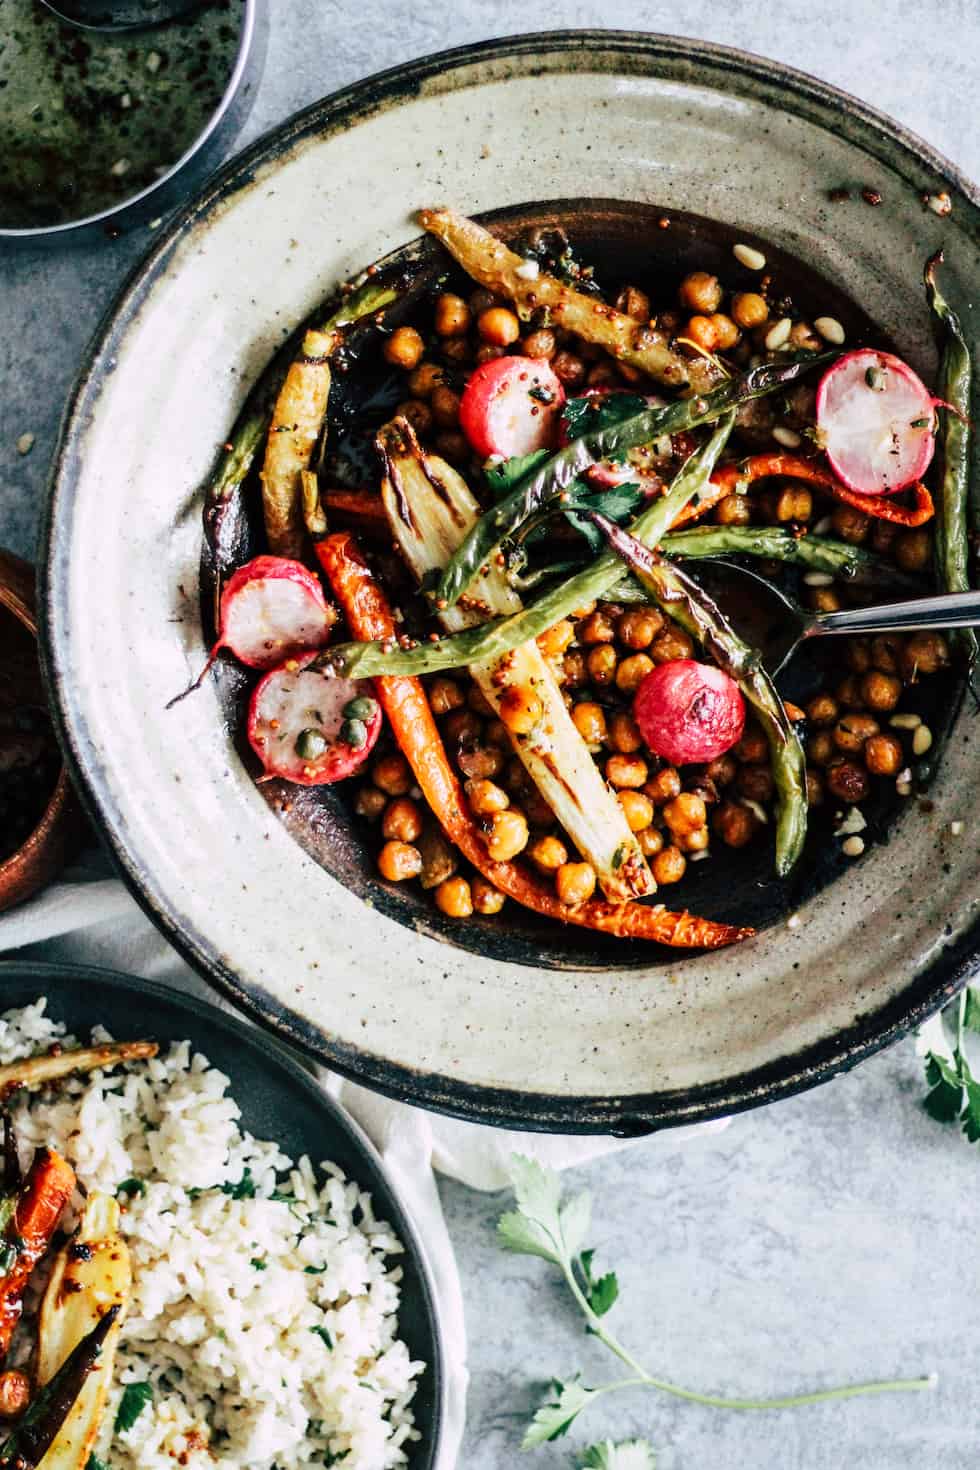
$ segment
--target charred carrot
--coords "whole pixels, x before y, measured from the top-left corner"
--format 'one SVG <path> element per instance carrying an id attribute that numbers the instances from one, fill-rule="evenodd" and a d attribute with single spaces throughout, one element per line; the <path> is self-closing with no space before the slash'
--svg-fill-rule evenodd
<path id="1" fill-rule="evenodd" d="M 701 502 L 707 508 L 735 490 L 738 484 L 749 485 L 760 479 L 778 477 L 797 479 L 813 485 L 825 493 L 874 517 L 908 527 L 918 527 L 934 517 L 934 507 L 930 493 L 923 483 L 917 482 L 912 486 L 913 502 L 911 506 L 899 503 L 893 497 L 864 494 L 850 490 L 829 471 L 813 461 L 799 456 L 780 454 L 759 454 L 739 463 L 725 465 L 715 470 L 711 478 L 712 486 L 720 492 L 713 500 Z"/>
<path id="2" fill-rule="evenodd" d="M 4 1267 L 5 1273 L 0 1279 L 0 1360 L 6 1353 L 23 1309 L 23 1293 L 36 1265 L 47 1249 L 76 1182 L 74 1170 L 64 1158 L 52 1149 L 42 1148 L 37 1150 L 3 1237 Z"/>
<path id="3" fill-rule="evenodd" d="M 421 681 L 412 676 L 381 676 L 375 679 L 377 694 L 397 740 L 430 807 L 448 837 L 483 876 L 518 903 L 548 917 L 620 937 L 640 938 L 678 947 L 719 948 L 751 936 L 755 931 L 635 902 L 619 904 L 592 901 L 573 907 L 563 905 L 542 878 L 515 862 L 494 862 L 488 855 L 482 832 L 470 814 L 462 788 L 445 751 Z M 335 533 L 316 543 L 317 556 L 354 635 L 364 640 L 388 640 L 395 636 L 396 626 L 385 597 L 349 533 Z"/>

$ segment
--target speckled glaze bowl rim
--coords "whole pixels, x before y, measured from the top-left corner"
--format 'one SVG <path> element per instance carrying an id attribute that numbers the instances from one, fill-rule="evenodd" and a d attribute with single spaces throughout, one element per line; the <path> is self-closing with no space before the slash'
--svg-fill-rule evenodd
<path id="1" fill-rule="evenodd" d="M 655 77 L 658 59 L 739 77 L 785 99 L 788 109 L 826 128 L 846 113 L 863 136 L 856 145 L 878 159 L 872 141 L 891 146 L 887 164 L 900 175 L 903 155 L 944 181 L 975 209 L 980 209 L 980 190 L 941 154 L 893 119 L 828 84 L 785 65 L 735 49 L 670 35 L 586 28 L 535 33 L 462 46 L 403 63 L 331 94 L 267 132 L 222 168 L 192 202 L 176 215 L 122 288 L 89 349 L 66 412 L 53 465 L 41 535 L 43 663 L 70 768 L 89 811 L 111 849 L 122 876 L 142 907 L 175 947 L 209 982 L 261 1025 L 343 1074 L 385 1095 L 454 1116 L 502 1127 L 566 1133 L 601 1133 L 627 1137 L 729 1115 L 797 1093 L 841 1073 L 915 1029 L 958 991 L 980 963 L 980 918 L 935 961 L 923 968 L 893 1000 L 815 1043 L 750 1071 L 700 1086 L 620 1097 L 562 1095 L 483 1086 L 416 1069 L 329 1038 L 267 995 L 252 994 L 205 938 L 172 909 L 112 818 L 112 794 L 96 753 L 74 722 L 70 684 L 51 633 L 66 591 L 54 578 L 62 554 L 59 508 L 73 493 L 78 444 L 122 337 L 166 267 L 170 248 L 182 234 L 248 184 L 256 167 L 284 156 L 302 140 L 415 96 L 426 80 L 475 66 L 512 63 L 518 74 L 533 75 L 542 54 L 620 53 Z"/>
<path id="2" fill-rule="evenodd" d="M 244 9 L 234 63 L 218 104 L 206 124 L 169 168 L 150 184 L 105 209 L 54 225 L 24 228 L 13 228 L 0 225 L 0 240 L 20 241 L 50 239 L 78 230 L 107 222 L 145 202 L 172 183 L 181 172 L 201 151 L 213 136 L 230 109 L 245 76 L 256 33 L 258 8 L 266 0 L 243 0 Z"/>
<path id="3" fill-rule="evenodd" d="M 426 1246 L 385 1160 L 358 1121 L 318 1081 L 300 1059 L 290 1053 L 280 1042 L 195 994 L 129 973 L 98 966 L 0 958 L 0 1011 L 11 1008 L 7 990 L 32 992 L 37 996 L 54 989 L 95 985 L 135 1000 L 144 995 L 171 1012 L 188 1015 L 188 1032 L 200 1022 L 252 1050 L 251 1065 L 258 1067 L 260 1055 L 264 1069 L 284 1072 L 289 1086 L 306 1095 L 340 1134 L 346 1134 L 352 1148 L 366 1167 L 367 1179 L 352 1176 L 359 1187 L 378 1193 L 369 1176 L 373 1170 L 389 1198 L 381 1203 L 386 1217 L 405 1248 L 401 1260 L 408 1262 L 416 1280 L 425 1315 L 423 1335 L 427 1340 L 426 1374 L 431 1374 L 432 1431 L 413 1460 L 418 1459 L 417 1470 L 432 1470 L 438 1463 L 448 1386 L 445 1364 L 448 1349 Z M 236 1097 L 236 1078 L 230 1077 L 230 1096 Z M 322 1154 L 311 1159 L 316 1167 Z M 192 1045 L 198 1047 L 194 1035 L 190 1034 Z M 102 1019 L 93 1014 L 92 1025 Z"/>

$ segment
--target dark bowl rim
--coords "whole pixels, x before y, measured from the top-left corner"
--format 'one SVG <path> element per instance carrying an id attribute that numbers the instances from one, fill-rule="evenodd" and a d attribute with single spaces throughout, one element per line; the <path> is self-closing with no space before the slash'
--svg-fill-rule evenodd
<path id="1" fill-rule="evenodd" d="M 348 1134 L 356 1150 L 367 1160 L 385 1186 L 393 1208 L 384 1207 L 417 1275 L 427 1320 L 426 1336 L 431 1342 L 431 1359 L 427 1359 L 426 1370 L 432 1372 L 433 1420 L 430 1441 L 425 1447 L 425 1467 L 432 1470 L 437 1464 L 446 1406 L 447 1377 L 444 1369 L 447 1351 L 427 1249 L 380 1152 L 359 1123 L 321 1085 L 301 1061 L 272 1036 L 191 993 L 137 975 L 100 966 L 39 960 L 11 960 L 0 958 L 0 1009 L 7 1009 L 6 990 L 12 981 L 42 988 L 52 980 L 69 986 L 88 981 L 121 993 L 147 994 L 166 1007 L 187 1013 L 262 1054 L 263 1065 L 286 1072 L 292 1085 L 304 1092 L 330 1117 L 336 1127 Z M 234 1096 L 234 1077 L 229 1083 Z"/>
<path id="2" fill-rule="evenodd" d="M 104 317 L 85 356 L 64 416 L 51 470 L 40 535 L 42 665 L 68 765 L 88 813 L 108 845 L 122 877 L 138 903 L 179 953 L 212 985 L 261 1026 L 346 1077 L 390 1097 L 451 1116 L 504 1128 L 629 1137 L 726 1116 L 789 1096 L 826 1081 L 908 1034 L 944 1005 L 968 979 L 980 958 L 980 917 L 898 995 L 882 1007 L 804 1049 L 721 1081 L 690 1088 L 622 1096 L 552 1094 L 489 1087 L 414 1068 L 328 1037 L 257 987 L 244 984 L 202 935 L 183 923 L 129 847 L 121 822 L 113 820 L 110 784 L 72 706 L 70 673 L 63 663 L 57 635 L 64 598 L 57 571 L 69 554 L 62 505 L 71 500 L 77 469 L 78 445 L 120 341 L 167 263 L 171 248 L 192 225 L 250 182 L 254 170 L 330 124 L 353 124 L 385 103 L 416 94 L 426 79 L 479 63 L 518 61 L 529 71 L 542 52 L 619 52 L 655 64 L 659 58 L 681 59 L 777 87 L 791 101 L 818 109 L 824 124 L 844 110 L 866 129 L 956 189 L 974 208 L 980 209 L 980 189 L 938 151 L 885 114 L 809 74 L 741 50 L 666 34 L 596 29 L 564 29 L 496 39 L 432 53 L 378 73 L 327 96 L 267 131 L 220 169 L 194 199 L 176 214 L 129 276 Z"/>
<path id="3" fill-rule="evenodd" d="M 14 228 L 0 224 L 0 240 L 18 241 L 51 240 L 74 231 L 106 223 L 144 203 L 172 183 L 177 176 L 200 152 L 214 135 L 231 107 L 243 81 L 256 34 L 258 8 L 265 0 L 243 0 L 244 8 L 235 59 L 219 102 L 205 125 L 173 163 L 157 178 L 137 192 L 101 210 L 53 225 Z"/>

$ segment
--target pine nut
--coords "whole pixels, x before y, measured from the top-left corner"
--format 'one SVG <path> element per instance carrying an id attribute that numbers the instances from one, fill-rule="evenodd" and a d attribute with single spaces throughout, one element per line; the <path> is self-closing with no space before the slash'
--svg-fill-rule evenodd
<path id="1" fill-rule="evenodd" d="M 758 271 L 763 270 L 766 264 L 766 258 L 764 254 L 755 248 L 738 242 L 733 248 L 733 254 L 738 261 L 749 270 Z"/>
<path id="2" fill-rule="evenodd" d="M 765 337 L 765 346 L 767 351 L 775 351 L 783 347 L 788 340 L 792 329 L 792 320 L 785 316 L 774 324 Z"/>
<path id="3" fill-rule="evenodd" d="M 834 579 L 830 574 L 818 571 L 811 571 L 804 574 L 803 580 L 805 584 L 814 587 L 825 587 L 833 584 Z"/>
<path id="4" fill-rule="evenodd" d="M 843 327 L 837 319 L 829 316 L 822 316 L 815 319 L 814 324 L 815 329 L 824 340 L 834 345 L 842 345 L 845 340 L 845 332 Z"/>
<path id="5" fill-rule="evenodd" d="M 913 753 L 917 756 L 923 756 L 932 747 L 933 737 L 930 728 L 921 723 L 914 731 L 912 743 Z"/>
<path id="6" fill-rule="evenodd" d="M 865 845 L 863 840 L 860 836 L 854 835 L 847 838 L 842 845 L 842 851 L 847 857 L 854 858 L 858 857 L 865 851 Z"/>
<path id="7" fill-rule="evenodd" d="M 780 425 L 775 427 L 772 432 L 772 437 L 780 444 L 789 449 L 795 449 L 799 448 L 802 442 L 801 436 L 792 429 Z"/>
<path id="8" fill-rule="evenodd" d="M 904 730 L 914 730 L 919 727 L 922 723 L 921 717 L 917 714 L 913 713 L 905 713 L 899 712 L 890 717 L 889 723 L 891 727 Z"/>

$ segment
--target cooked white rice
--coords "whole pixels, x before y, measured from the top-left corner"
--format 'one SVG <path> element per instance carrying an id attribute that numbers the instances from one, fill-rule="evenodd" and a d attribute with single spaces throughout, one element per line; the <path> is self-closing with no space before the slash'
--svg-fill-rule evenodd
<path id="1" fill-rule="evenodd" d="M 371 1197 L 329 1163 L 322 1163 L 322 1188 L 307 1157 L 294 1164 L 273 1142 L 256 1140 L 242 1130 L 227 1078 L 183 1041 L 155 1060 L 70 1080 L 51 1092 L 33 1094 L 13 1112 L 21 1146 L 51 1145 L 71 1160 L 83 1188 L 113 1193 L 134 1180 L 122 1217 L 132 1257 L 134 1286 L 97 1453 L 117 1470 L 279 1470 L 341 1463 L 344 1470 L 386 1470 L 406 1464 L 409 1443 L 419 1437 L 409 1408 L 423 1364 L 413 1361 L 396 1331 L 401 1267 L 386 1264 L 404 1250 L 388 1225 L 374 1219 Z M 46 1016 L 44 999 L 0 1018 L 0 1064 L 18 1060 L 55 1043 L 78 1044 Z M 150 1383 L 153 1399 L 126 1433 L 113 1433 L 118 1404 L 128 1383 Z"/>

